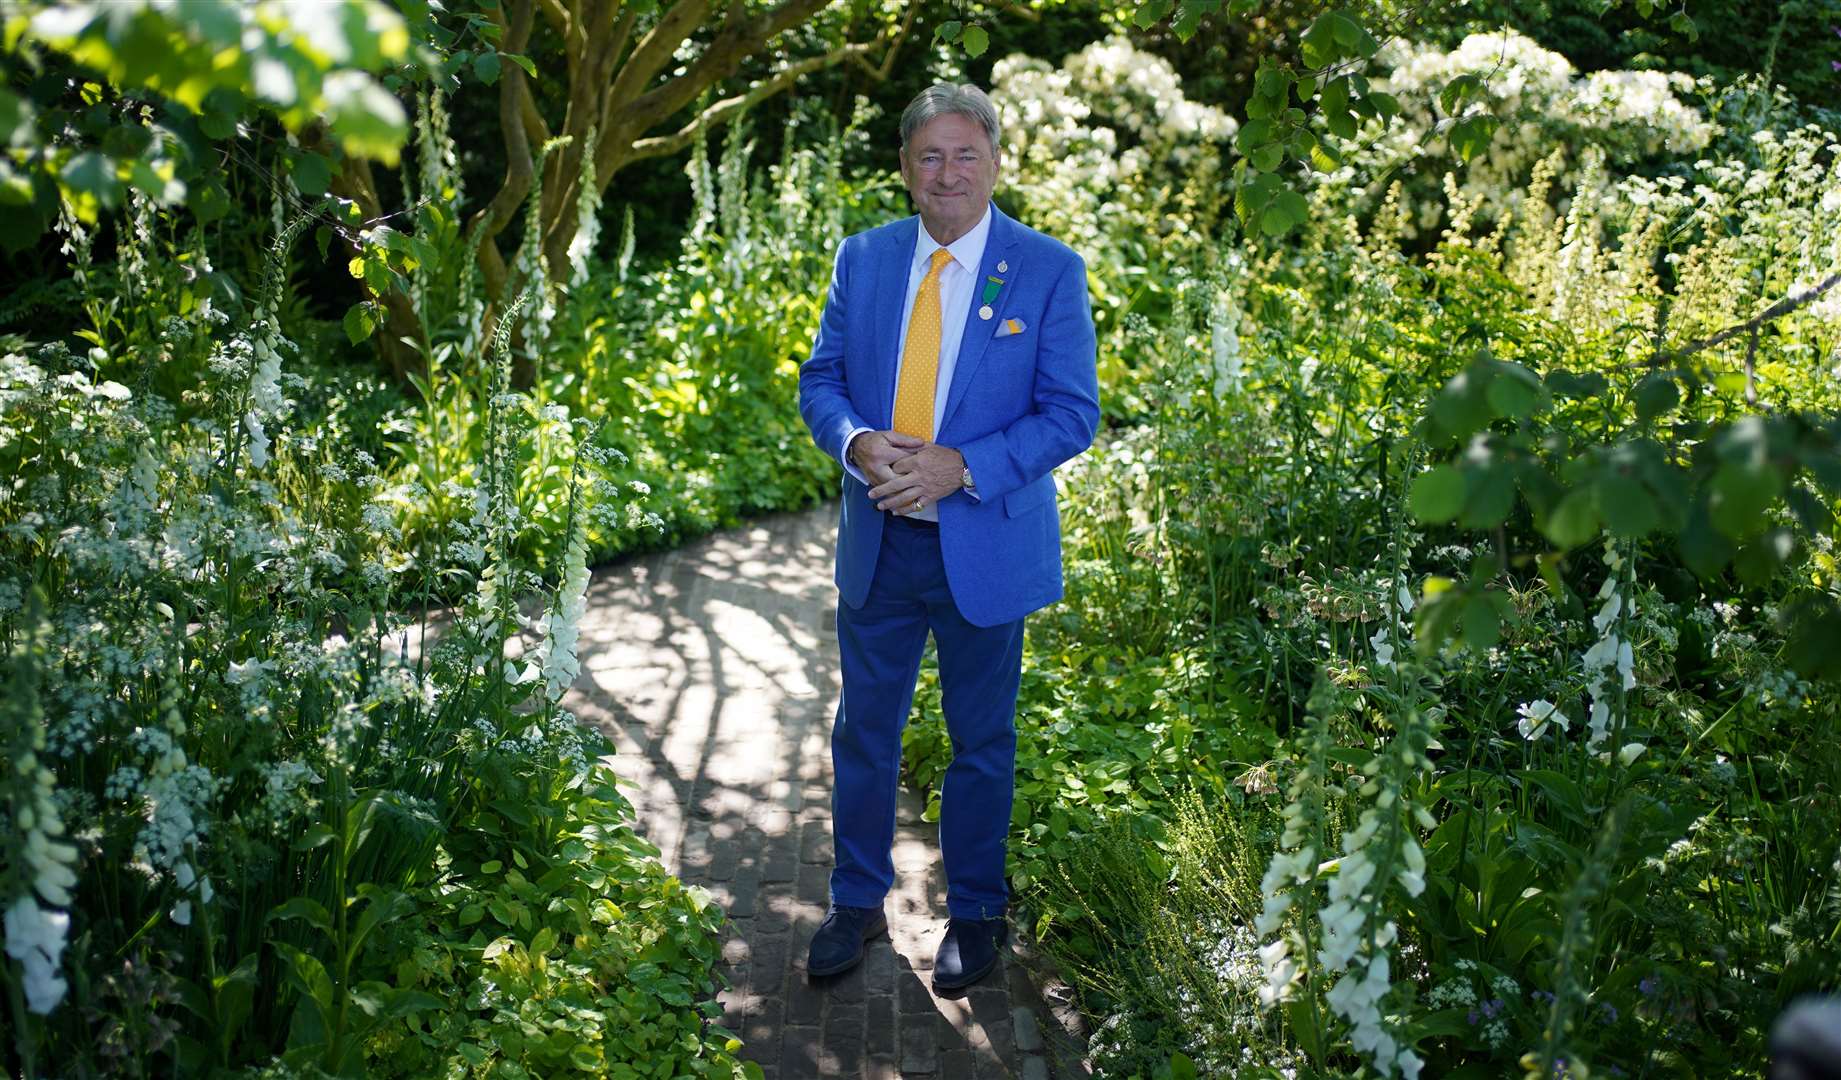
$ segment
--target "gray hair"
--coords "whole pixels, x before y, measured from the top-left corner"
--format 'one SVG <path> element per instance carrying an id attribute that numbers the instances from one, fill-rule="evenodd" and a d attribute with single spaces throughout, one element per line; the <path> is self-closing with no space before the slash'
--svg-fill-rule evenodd
<path id="1" fill-rule="evenodd" d="M 900 120 L 900 137 L 903 148 L 923 125 L 942 115 L 953 114 L 964 116 L 982 128 L 994 153 L 1001 148 L 997 109 L 983 90 L 973 84 L 953 84 L 939 83 L 922 90 L 906 107 Z"/>

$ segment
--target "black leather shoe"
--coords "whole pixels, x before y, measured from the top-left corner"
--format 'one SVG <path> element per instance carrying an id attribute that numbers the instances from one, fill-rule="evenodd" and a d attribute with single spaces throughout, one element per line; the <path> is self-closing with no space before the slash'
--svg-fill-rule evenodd
<path id="1" fill-rule="evenodd" d="M 864 943 L 886 932 L 887 921 L 882 908 L 859 908 L 833 904 L 810 942 L 807 969 L 808 976 L 819 977 L 838 974 L 853 968 L 863 960 Z"/>
<path id="2" fill-rule="evenodd" d="M 935 990 L 951 990 L 970 986 L 985 977 L 996 967 L 1001 949 L 1007 939 L 1008 920 L 1001 917 L 983 920 L 951 918 L 936 955 L 932 981 Z"/>

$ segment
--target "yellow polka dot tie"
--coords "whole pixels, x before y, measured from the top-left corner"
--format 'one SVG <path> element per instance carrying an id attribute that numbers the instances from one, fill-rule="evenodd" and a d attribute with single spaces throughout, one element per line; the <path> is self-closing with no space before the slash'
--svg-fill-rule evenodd
<path id="1" fill-rule="evenodd" d="M 944 266 L 953 259 L 946 247 L 934 250 L 930 269 L 922 281 L 913 306 L 904 349 L 892 422 L 894 431 L 924 439 L 932 439 L 942 326 L 939 278 Z"/>

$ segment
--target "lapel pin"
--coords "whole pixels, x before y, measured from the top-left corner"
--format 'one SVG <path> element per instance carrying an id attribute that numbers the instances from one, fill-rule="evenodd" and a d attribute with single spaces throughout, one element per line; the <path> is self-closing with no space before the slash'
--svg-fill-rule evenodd
<path id="1" fill-rule="evenodd" d="M 1007 261 L 1001 261 L 997 264 L 996 268 L 999 273 L 1008 273 L 1008 266 Z"/>
<path id="2" fill-rule="evenodd" d="M 988 304 L 981 306 L 978 313 L 980 318 L 987 321 L 993 318 L 994 314 L 994 309 Z"/>

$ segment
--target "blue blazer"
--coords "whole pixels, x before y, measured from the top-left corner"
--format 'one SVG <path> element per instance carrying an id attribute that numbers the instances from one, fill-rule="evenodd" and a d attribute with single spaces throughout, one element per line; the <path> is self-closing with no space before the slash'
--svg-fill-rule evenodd
<path id="1" fill-rule="evenodd" d="M 977 499 L 960 490 L 938 503 L 941 548 L 949 586 L 961 614 L 974 625 L 989 626 L 1012 621 L 1061 598 L 1063 588 L 1054 468 L 1089 447 L 1099 420 L 1095 339 L 1084 262 L 1071 248 L 1007 217 L 992 206 L 993 221 L 966 319 L 966 327 L 935 443 L 960 450 L 977 485 Z M 857 428 L 888 429 L 892 421 L 902 311 L 920 220 L 913 216 L 843 240 L 812 353 L 800 370 L 800 411 L 818 446 L 841 461 L 847 436 Z M 845 471 L 835 578 L 844 604 L 862 607 L 875 569 L 885 517 L 867 496 L 868 487 Z M 1004 279 L 988 321 L 978 315 L 985 283 L 991 275 Z M 1024 330 L 1001 338 L 994 334 L 1010 319 L 1021 320 Z"/>

